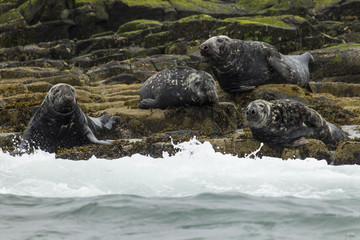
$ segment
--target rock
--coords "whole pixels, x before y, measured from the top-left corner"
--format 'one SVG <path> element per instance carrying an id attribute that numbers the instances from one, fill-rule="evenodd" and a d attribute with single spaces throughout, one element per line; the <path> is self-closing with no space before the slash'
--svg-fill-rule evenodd
<path id="1" fill-rule="evenodd" d="M 319 83 L 312 83 L 311 86 L 314 91 L 318 93 L 329 93 L 335 96 L 340 97 L 360 97 L 360 84 L 349 83 L 339 82 L 323 82 Z"/>
<path id="2" fill-rule="evenodd" d="M 250 139 L 243 139 L 221 138 L 212 138 L 210 139 L 202 139 L 209 141 L 212 145 L 215 151 L 220 152 L 224 154 L 230 154 L 235 155 L 241 157 L 253 157 L 251 158 L 257 157 L 268 156 L 281 157 L 280 153 L 278 149 L 274 149 L 267 145 L 266 144 L 262 146 L 260 142 Z"/>
<path id="3" fill-rule="evenodd" d="M 356 164 L 360 165 L 360 142 L 345 142 L 341 144 L 340 144 L 336 150 L 334 156 L 334 164 L 337 165 L 345 165 L 343 164 L 349 165 Z"/>
<path id="4" fill-rule="evenodd" d="M 283 148 L 281 155 L 281 158 L 286 160 L 287 159 L 297 159 L 314 158 L 320 160 L 327 160 L 328 163 L 331 163 L 331 155 L 328 149 L 322 141 L 315 139 L 307 139 L 308 143 L 299 147 L 289 147 Z"/>
<path id="5" fill-rule="evenodd" d="M 342 1 L 335 1 L 335 3 L 322 9 L 322 10 L 318 12 L 318 18 L 320 19 L 333 20 L 339 21 L 349 18 L 357 19 L 360 14 L 360 3 L 357 1 L 349 0 L 346 0 Z"/>
<path id="6" fill-rule="evenodd" d="M 343 44 L 323 49 L 312 51 L 310 51 L 313 56 L 315 60 L 315 64 L 311 70 L 311 78 L 317 81 L 324 78 L 329 77 L 338 76 L 340 79 L 344 76 L 360 74 L 360 45 L 355 43 L 351 44 Z"/>

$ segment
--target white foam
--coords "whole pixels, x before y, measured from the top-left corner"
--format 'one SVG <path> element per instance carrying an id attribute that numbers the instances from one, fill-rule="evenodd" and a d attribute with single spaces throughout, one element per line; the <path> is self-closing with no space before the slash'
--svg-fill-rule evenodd
<path id="1" fill-rule="evenodd" d="M 82 197 L 109 194 L 129 194 L 150 197 L 176 197 L 194 195 L 202 193 L 215 193 L 232 192 L 243 193 L 258 196 L 290 196 L 306 198 L 342 199 L 360 197 L 360 166 L 335 166 L 327 165 L 326 161 L 320 161 L 313 159 L 284 161 L 280 159 L 271 157 L 255 158 L 241 158 L 227 154 L 216 153 L 209 142 L 201 143 L 196 140 L 192 140 L 178 145 L 181 150 L 174 156 L 170 156 L 165 152 L 163 158 L 156 159 L 148 156 L 136 154 L 131 157 L 127 157 L 111 160 L 100 159 L 93 157 L 87 161 L 75 161 L 55 159 L 55 155 L 39 151 L 34 154 L 14 157 L 0 151 L 0 194 L 6 194 L 27 195 L 39 197 Z"/>

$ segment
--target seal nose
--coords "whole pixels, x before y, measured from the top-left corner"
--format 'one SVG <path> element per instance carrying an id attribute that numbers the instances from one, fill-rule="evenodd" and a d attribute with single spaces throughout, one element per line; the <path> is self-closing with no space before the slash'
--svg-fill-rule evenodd
<path id="1" fill-rule="evenodd" d="M 254 116 L 256 113 L 255 109 L 252 109 L 248 107 L 247 109 L 246 107 L 246 112 L 245 112 L 248 117 Z"/>
<path id="2" fill-rule="evenodd" d="M 205 52 L 209 50 L 209 48 L 210 48 L 208 44 L 201 44 L 200 47 L 199 46 L 201 52 Z"/>
<path id="3" fill-rule="evenodd" d="M 76 104 L 75 100 L 73 96 L 69 94 L 65 95 L 62 97 L 63 104 L 66 106 L 71 106 L 75 104 Z"/>

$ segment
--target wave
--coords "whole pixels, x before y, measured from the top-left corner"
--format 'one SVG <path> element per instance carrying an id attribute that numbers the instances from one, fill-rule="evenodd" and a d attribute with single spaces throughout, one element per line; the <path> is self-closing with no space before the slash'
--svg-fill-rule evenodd
<path id="1" fill-rule="evenodd" d="M 284 161 L 278 158 L 268 157 L 257 158 L 255 153 L 250 157 L 241 158 L 232 155 L 215 152 L 209 142 L 202 143 L 195 139 L 176 145 L 181 150 L 173 156 L 164 153 L 162 158 L 155 158 L 138 154 L 132 156 L 109 160 L 93 157 L 87 161 L 72 161 L 64 159 L 56 159 L 54 154 L 38 151 L 33 154 L 14 157 L 0 151 L 0 194 L 9 194 L 26 196 L 66 198 L 73 197 L 87 197 L 114 194 L 134 195 L 146 197 L 176 197 L 193 196 L 205 193 L 236 193 L 269 197 L 291 197 L 321 199 L 341 199 L 360 198 L 360 166 L 336 166 L 328 165 L 324 159 L 320 161 L 313 159 Z"/>

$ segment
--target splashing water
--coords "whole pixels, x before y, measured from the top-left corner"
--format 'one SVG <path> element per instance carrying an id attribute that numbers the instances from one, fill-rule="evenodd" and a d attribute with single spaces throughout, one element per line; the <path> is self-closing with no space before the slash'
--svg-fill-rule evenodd
<path id="1" fill-rule="evenodd" d="M 338 199 L 360 198 L 360 166 L 336 166 L 328 165 L 325 160 L 320 161 L 313 159 L 284 161 L 278 158 L 269 157 L 257 158 L 255 152 L 244 158 L 215 152 L 209 142 L 202 143 L 195 139 L 175 145 L 181 150 L 173 156 L 164 153 L 162 158 L 154 158 L 137 154 L 130 157 L 108 160 L 93 157 L 87 161 L 72 161 L 60 159 L 55 159 L 55 154 L 37 151 L 33 154 L 13 157 L 6 153 L 0 151 L 0 194 L 9 194 L 39 197 L 86 197 L 113 194 L 127 194 L 148 197 L 177 197 L 192 196 L 203 193 L 238 193 L 256 196 L 275 197 L 291 196 L 303 198 Z"/>

